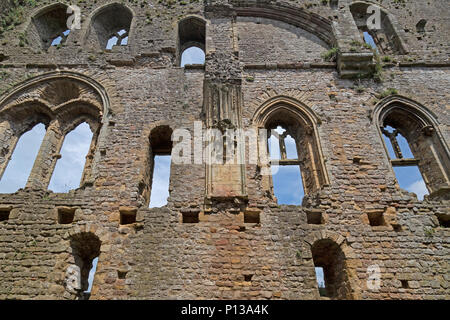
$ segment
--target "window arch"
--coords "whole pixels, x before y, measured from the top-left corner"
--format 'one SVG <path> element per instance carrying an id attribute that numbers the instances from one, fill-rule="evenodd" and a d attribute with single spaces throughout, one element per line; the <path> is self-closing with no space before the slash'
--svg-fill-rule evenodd
<path id="1" fill-rule="evenodd" d="M 361 39 L 366 43 L 373 47 L 376 46 L 376 50 L 383 54 L 395 53 L 400 54 L 405 54 L 407 50 L 401 38 L 394 17 L 387 13 L 385 10 L 374 4 L 363 2 L 355 2 L 350 5 L 350 10 L 357 27 L 361 34 Z M 379 28 L 371 28 L 367 25 L 370 18 L 374 13 L 370 10 L 368 11 L 370 6 L 378 8 L 380 11 L 380 22 L 381 24 Z"/>
<path id="2" fill-rule="evenodd" d="M 122 4 L 116 3 L 112 3 L 100 8 L 93 14 L 89 30 L 88 29 L 87 40 L 88 44 L 105 49 L 111 49 L 115 46 L 125 46 L 130 43 L 129 38 L 131 32 L 133 16 L 133 12 L 129 8 Z"/>
<path id="3" fill-rule="evenodd" d="M 196 17 L 187 17 L 179 22 L 178 27 L 178 57 L 179 65 L 183 66 L 186 64 L 204 64 L 206 48 L 206 23 L 203 19 Z"/>
<path id="4" fill-rule="evenodd" d="M 61 72 L 57 72 L 58 76 L 52 73 L 29 80 L 13 91 L 0 101 L 0 137 L 3 148 L 0 153 L 0 176 L 5 171 L 18 140 L 22 134 L 40 123 L 45 124 L 45 134 L 27 181 L 26 187 L 46 189 L 49 184 L 55 168 L 64 139 L 75 127 L 84 122 L 88 124 L 93 136 L 87 143 L 89 147 L 80 184 L 92 183 L 93 165 L 93 157 L 100 132 L 103 109 L 107 110 L 109 103 L 102 91 L 97 91 L 92 85 L 95 81 L 83 82 L 82 77 L 67 71 L 66 77 L 60 75 Z"/>
<path id="5" fill-rule="evenodd" d="M 144 198 L 149 207 L 160 207 L 166 204 L 169 193 L 171 159 L 172 145 L 172 129 L 167 125 L 161 125 L 153 128 L 150 133 L 149 140 L 148 157 L 146 161 L 144 176 L 139 186 L 139 192 Z"/>
<path id="6" fill-rule="evenodd" d="M 267 168 L 274 165 L 287 166 L 293 166 L 291 170 L 296 167 L 300 169 L 301 173 L 301 183 L 303 187 L 305 195 L 310 194 L 319 190 L 326 185 L 328 185 L 328 177 L 323 160 L 317 129 L 318 119 L 312 111 L 300 102 L 288 97 L 280 96 L 271 99 L 265 103 L 258 109 L 254 118 L 254 122 L 260 129 L 273 130 L 269 132 L 266 131 L 266 138 L 269 138 L 271 133 L 278 137 L 278 143 L 280 147 L 280 159 L 269 159 L 269 148 L 266 141 L 262 142 L 260 136 L 259 152 L 261 165 L 267 174 L 263 180 L 270 176 L 271 169 Z M 281 135 L 275 131 L 280 127 L 286 130 Z M 286 138 L 290 135 L 290 150 L 286 143 Z M 266 181 L 263 185 L 273 185 L 270 181 Z M 272 191 L 276 194 L 276 190 L 271 187 Z M 301 188 L 299 183 L 297 188 Z"/>
<path id="7" fill-rule="evenodd" d="M 52 46 L 56 46 L 64 44 L 69 36 L 70 30 L 67 26 L 67 22 L 70 15 L 67 12 L 67 5 L 59 3 L 51 5 L 39 10 L 37 14 L 33 16 L 31 23 L 27 29 L 27 33 L 31 43 L 39 43 L 42 48 L 46 50 Z"/>
<path id="8" fill-rule="evenodd" d="M 330 239 L 321 239 L 314 242 L 311 249 L 314 267 L 322 270 L 322 274 L 317 276 L 318 280 L 321 278 L 318 282 L 323 284 L 318 286 L 320 294 L 331 299 L 353 299 L 352 289 L 350 283 L 347 271 L 346 258 L 341 248 L 337 243 Z"/>
<path id="9" fill-rule="evenodd" d="M 392 96 L 381 101 L 375 109 L 374 117 L 381 137 L 384 138 L 386 152 L 391 164 L 393 168 L 399 167 L 414 166 L 419 169 L 427 188 L 430 193 L 442 193 L 442 190 L 448 196 L 450 184 L 450 155 L 449 150 L 440 132 L 435 116 L 424 107 L 406 98 L 399 96 Z M 400 184 L 401 177 L 397 176 L 397 180 Z"/>
<path id="10" fill-rule="evenodd" d="M 100 253 L 101 245 L 102 244 L 99 238 L 95 234 L 88 232 L 80 232 L 82 233 L 75 234 L 70 237 L 70 244 L 72 256 L 70 258 L 71 264 L 68 269 L 68 273 L 69 277 L 66 280 L 66 288 L 68 292 L 72 294 L 74 298 L 81 300 L 88 300 L 90 296 L 90 291 L 93 279 L 90 279 L 95 271 Z"/>

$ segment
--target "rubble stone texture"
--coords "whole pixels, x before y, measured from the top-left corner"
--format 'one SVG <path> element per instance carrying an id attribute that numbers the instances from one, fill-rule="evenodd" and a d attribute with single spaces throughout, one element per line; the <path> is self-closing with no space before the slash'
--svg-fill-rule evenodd
<path id="1" fill-rule="evenodd" d="M 99 259 L 90 299 L 320 299 L 314 266 L 323 266 L 330 299 L 450 299 L 450 235 L 448 227 L 450 212 L 450 101 L 450 13 L 448 0 L 419 1 L 281 0 L 130 1 L 71 1 L 81 9 L 81 29 L 72 31 L 59 46 L 51 46 L 52 40 L 66 31 L 68 1 L 26 1 L 0 0 L 0 174 L 4 172 L 19 137 L 38 123 L 45 123 L 47 132 L 26 186 L 13 194 L 0 194 L 0 299 L 85 299 L 86 276 L 96 255 Z M 152 177 L 153 156 L 171 153 L 170 132 L 185 127 L 194 138 L 194 121 L 202 121 L 205 128 L 270 128 L 282 123 L 297 141 L 306 195 L 301 206 L 277 205 L 270 176 L 261 174 L 267 163 L 239 165 L 171 164 L 169 203 L 165 207 L 148 209 Z M 65 135 L 82 122 L 88 123 L 94 135 L 79 189 L 60 195 L 47 189 Z M 422 201 L 398 186 L 380 131 L 385 120 L 405 131 L 431 194 Z M 363 45 L 361 16 L 371 3 L 382 9 L 382 29 L 375 34 L 380 42 L 380 55 Z M 206 50 L 206 65 L 179 66 L 182 50 L 192 44 Z M 122 29 L 128 32 L 128 44 L 104 50 L 108 39 Z M 379 288 L 373 288 L 372 266 L 379 266 Z M 335 59 L 323 60 L 322 53 L 337 47 Z M 240 154 L 248 159 L 250 150 L 240 148 Z M 200 151 L 191 146 L 192 157 Z"/>

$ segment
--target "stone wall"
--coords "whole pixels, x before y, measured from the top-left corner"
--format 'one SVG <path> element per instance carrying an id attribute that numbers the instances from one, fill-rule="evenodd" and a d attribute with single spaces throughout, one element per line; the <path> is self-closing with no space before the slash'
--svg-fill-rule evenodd
<path id="1" fill-rule="evenodd" d="M 54 108 L 42 92 L 55 78 L 83 84 L 83 92 L 102 106 L 100 131 L 81 187 L 66 194 L 52 193 L 39 183 L 33 183 L 13 194 L 0 194 L 0 299 L 83 299 L 69 268 L 79 266 L 84 258 L 80 251 L 95 252 L 95 243 L 101 242 L 99 260 L 90 299 L 319 299 L 314 269 L 313 248 L 316 243 L 333 243 L 340 260 L 330 262 L 342 269 L 342 287 L 350 288 L 346 295 L 333 298 L 376 299 L 449 299 L 450 242 L 447 221 L 450 214 L 450 201 L 447 188 L 421 201 L 398 186 L 373 115 L 386 90 L 395 87 L 397 95 L 421 105 L 433 115 L 445 147 L 450 139 L 449 89 L 450 81 L 448 1 L 383 1 L 382 7 L 393 16 L 409 54 L 380 57 L 382 81 L 362 77 L 353 61 L 363 61 L 362 66 L 368 70 L 378 63 L 371 51 L 354 43 L 361 40 L 348 8 L 351 1 L 290 1 L 191 1 L 180 3 L 165 1 L 123 1 L 133 16 L 128 45 L 102 51 L 89 36 L 93 17 L 112 0 L 81 1 L 82 29 L 71 32 L 65 44 L 45 50 L 28 33 L 32 17 L 52 1 L 35 1 L 36 5 L 20 4 L 25 16 L 16 18 L 17 24 L 0 35 L 0 141 L 10 140 L 3 129 L 8 107 L 12 110 L 30 97 Z M 246 194 L 228 197 L 207 197 L 207 166 L 203 164 L 184 165 L 172 163 L 168 204 L 162 208 L 147 209 L 149 199 L 142 191 L 150 161 L 149 134 L 157 126 L 168 126 L 173 130 L 185 127 L 194 137 L 194 121 L 202 121 L 204 130 L 211 120 L 203 98 L 205 89 L 213 87 L 232 87 L 241 94 L 240 117 L 234 125 L 247 129 L 255 127 L 255 115 L 264 103 L 278 97 L 288 97 L 317 117 L 316 132 L 325 174 L 319 189 L 306 195 L 301 206 L 278 205 L 271 191 L 271 180 L 261 175 L 261 165 L 246 164 L 243 181 L 230 174 L 228 182 L 234 185 L 244 183 Z M 206 19 L 206 66 L 178 67 L 178 21 L 190 15 Z M 381 273 L 381 289 L 368 289 L 368 267 L 378 265 Z M 333 46 L 340 49 L 337 61 L 324 61 L 321 55 Z M 66 212 L 74 213 L 74 220 L 65 225 L 57 216 Z M 132 216 L 132 223 L 120 225 L 121 214 Z M 418 32 L 415 25 L 426 18 L 425 32 Z M 372 217 L 382 217 L 380 225 L 371 226 Z M 29 105 L 31 114 L 40 110 L 35 102 Z M 5 2 L 0 13 L 3 19 L 9 12 Z M 6 165 L 6 153 L 2 151 L 0 169 Z M 56 88 L 54 92 L 57 97 L 65 95 Z"/>

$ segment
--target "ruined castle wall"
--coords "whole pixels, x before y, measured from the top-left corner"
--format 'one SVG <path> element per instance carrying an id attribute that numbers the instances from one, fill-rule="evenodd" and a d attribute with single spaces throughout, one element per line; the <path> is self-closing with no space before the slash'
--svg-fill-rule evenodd
<path id="1" fill-rule="evenodd" d="M 238 17 L 233 24 L 229 12 L 220 7 L 213 16 L 199 1 L 181 5 L 152 2 L 153 7 L 126 2 L 134 14 L 129 45 L 104 52 L 84 44 L 83 39 L 92 12 L 110 1 L 82 3 L 83 28 L 73 33 L 61 48 L 43 52 L 31 43 L 20 45 L 19 33 L 26 29 L 26 21 L 0 37 L 1 108 L 9 93 L 23 83 L 43 74 L 71 72 L 85 75 L 101 85 L 109 100 L 109 111 L 101 116 L 102 129 L 93 157 L 93 182 L 67 194 L 57 194 L 33 188 L 0 195 L 0 212 L 9 212 L 9 219 L 0 223 L 0 299 L 73 299 L 77 297 L 67 286 L 67 268 L 75 263 L 73 239 L 78 234 L 92 234 L 101 241 L 100 254 L 91 299 L 319 299 L 311 246 L 319 240 L 333 240 L 345 255 L 346 273 L 352 299 L 449 299 L 449 230 L 439 224 L 438 216 L 449 216 L 449 199 L 428 199 L 421 201 L 398 187 L 372 115 L 381 93 L 388 88 L 395 88 L 399 94 L 420 103 L 434 114 L 445 142 L 450 141 L 448 102 L 449 77 L 447 20 L 448 6 L 444 0 L 427 5 L 421 1 L 410 1 L 404 6 L 390 1 L 383 4 L 405 30 L 411 54 L 395 57 L 398 61 L 384 64 L 383 81 L 342 79 L 336 69 L 336 63 L 323 61 L 320 55 L 331 46 L 313 34 L 286 23 L 265 18 Z M 185 165 L 172 163 L 169 204 L 165 207 L 149 209 L 141 188 L 149 160 L 149 133 L 159 125 L 188 129 L 193 137 L 194 121 L 205 121 L 203 96 L 205 78 L 228 73 L 239 77 L 242 94 L 242 128 L 254 127 L 254 114 L 264 102 L 279 95 L 294 97 L 318 116 L 317 130 L 329 183 L 316 192 L 306 196 L 301 206 L 278 205 L 264 184 L 257 165 L 247 164 L 245 173 L 248 200 L 220 199 L 211 202 L 205 198 L 206 169 L 204 164 Z M 207 67 L 177 67 L 177 21 L 187 15 L 207 16 Z M 289 5 L 309 10 L 344 25 L 349 1 L 340 1 L 336 9 L 314 0 L 309 3 L 286 1 Z M 381 270 L 381 289 L 375 292 L 367 287 L 367 267 L 377 264 Z M 75 208 L 75 220 L 70 224 L 58 224 L 58 208 Z M 415 25 L 423 16 L 429 21 L 424 39 L 417 39 Z M 135 210 L 136 223 L 120 226 L 120 212 Z M 371 226 L 367 215 L 384 213 L 385 226 Z M 260 223 L 245 223 L 244 216 L 249 212 L 258 212 Z M 199 215 L 199 223 L 182 223 L 185 214 Z M 322 224 L 308 224 L 308 215 L 321 214 Z M 30 14 L 37 8 L 25 8 Z"/>

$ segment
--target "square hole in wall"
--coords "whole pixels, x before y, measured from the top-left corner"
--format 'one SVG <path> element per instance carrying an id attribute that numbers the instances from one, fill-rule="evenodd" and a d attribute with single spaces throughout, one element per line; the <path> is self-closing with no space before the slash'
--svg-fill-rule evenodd
<path id="1" fill-rule="evenodd" d="M 11 208 L 0 208 L 0 222 L 9 220 L 10 212 L 11 212 Z"/>
<path id="2" fill-rule="evenodd" d="M 385 220 L 384 219 L 383 212 L 368 212 L 367 215 L 369 220 L 369 224 L 372 226 L 385 226 L 386 224 Z"/>
<path id="3" fill-rule="evenodd" d="M 249 282 L 252 280 L 253 274 L 245 274 L 244 277 L 244 281 Z"/>
<path id="4" fill-rule="evenodd" d="M 59 224 L 71 224 L 74 220 L 76 208 L 70 207 L 58 207 L 57 210 L 57 220 Z"/>
<path id="5" fill-rule="evenodd" d="M 244 223 L 252 223 L 259 224 L 260 222 L 260 213 L 256 211 L 250 211 L 248 212 L 244 212 Z"/>
<path id="6" fill-rule="evenodd" d="M 129 271 L 122 270 L 118 270 L 118 279 L 125 279 L 128 272 Z"/>
<path id="7" fill-rule="evenodd" d="M 409 285 L 408 280 L 399 280 L 401 281 L 401 285 L 403 289 L 405 289 L 409 288 Z"/>
<path id="8" fill-rule="evenodd" d="M 449 228 L 450 224 L 450 214 L 439 214 L 435 215 L 437 216 L 439 223 L 440 227 L 447 228 Z"/>
<path id="9" fill-rule="evenodd" d="M 135 223 L 136 221 L 137 210 L 135 209 L 120 209 L 120 225 L 126 225 Z"/>
<path id="10" fill-rule="evenodd" d="M 182 222 L 185 223 L 199 223 L 199 213 L 197 212 L 183 212 L 182 215 Z"/>
<path id="11" fill-rule="evenodd" d="M 314 224 L 318 225 L 320 224 L 324 224 L 324 221 L 323 216 L 321 212 L 316 212 L 308 211 L 310 212 L 306 212 L 307 219 L 307 223 L 310 224 Z"/>

